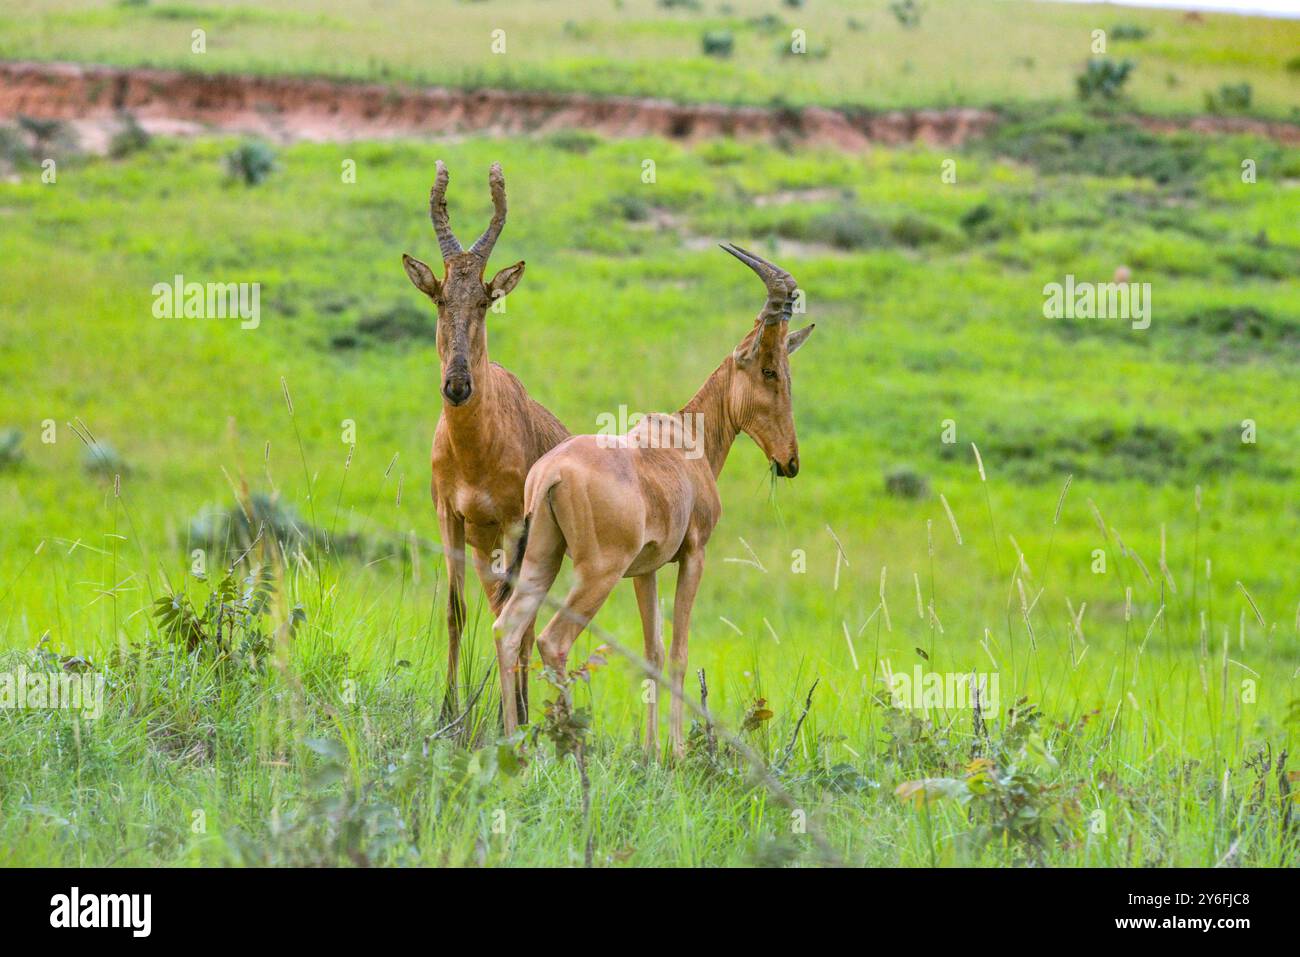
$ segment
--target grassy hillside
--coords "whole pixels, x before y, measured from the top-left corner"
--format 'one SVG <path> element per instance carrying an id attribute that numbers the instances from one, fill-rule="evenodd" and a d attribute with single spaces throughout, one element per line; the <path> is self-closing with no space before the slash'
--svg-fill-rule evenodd
<path id="1" fill-rule="evenodd" d="M 758 282 L 713 244 L 730 238 L 768 253 L 799 277 L 817 333 L 792 363 L 803 471 L 772 486 L 753 443 L 741 438 L 721 480 L 724 507 L 695 614 L 691 666 L 707 669 L 711 707 L 734 728 L 762 697 L 775 716 L 746 733 L 840 857 L 851 862 L 1136 864 L 1295 863 L 1276 773 L 1255 758 L 1295 744 L 1286 709 L 1296 695 L 1300 319 L 1295 156 L 1261 141 L 1144 138 L 1099 119 L 1028 116 L 963 154 L 882 150 L 860 157 L 713 144 L 692 151 L 661 141 L 529 140 L 293 146 L 253 189 L 224 177 L 228 140 L 159 141 L 120 160 L 66 160 L 50 185 L 29 165 L 0 187 L 0 423 L 22 432 L 21 456 L 0 473 L 0 640 L 8 665 L 58 666 L 58 655 L 87 657 L 110 677 L 105 717 L 79 726 L 62 713 L 0 711 L 0 864 L 288 862 L 580 863 L 585 836 L 576 770 L 537 742 L 520 772 L 511 746 L 470 753 L 432 736 L 443 675 L 442 577 L 425 460 L 439 406 L 431 310 L 401 272 L 402 251 L 437 261 L 425 204 L 435 156 L 448 161 L 452 224 L 471 236 L 488 221 L 487 164 L 499 158 L 506 171 L 511 214 L 493 263 L 530 263 L 504 314 L 490 316 L 491 351 L 574 431 L 595 431 L 599 413 L 677 408 L 745 332 L 762 300 Z M 576 693 L 594 714 L 592 834 L 598 863 L 678 864 L 816 861 L 809 839 L 727 751 L 712 759 L 700 740 L 677 773 L 635 760 L 640 691 L 631 667 L 615 661 Z M 201 603 L 211 586 L 189 574 L 204 506 L 231 507 L 241 484 L 277 499 L 341 544 L 291 560 L 266 622 L 297 629 L 253 663 L 179 649 L 150 619 L 151 600 L 179 588 Z M 907 712 L 870 703 L 883 671 L 998 671 L 1004 711 L 982 745 L 966 712 Z M 1152 287 L 1152 324 L 1043 318 L 1045 283 L 1109 280 L 1120 265 Z M 262 322 L 154 318 L 152 286 L 179 273 L 196 282 L 260 282 Z M 960 778 L 981 752 L 1007 771 L 1006 804 L 901 803 L 894 789 L 919 778 Z M 621 586 L 599 618 L 615 639 L 639 648 L 633 591 Z M 68 423 L 79 419 L 121 459 L 96 473 Z M 471 686 L 492 658 L 476 585 Z M 491 740 L 496 705 L 487 696 L 473 718 L 480 741 Z M 813 678 L 821 681 L 788 759 L 785 750 Z M 1241 158 L 1255 159 L 1259 182 L 1242 183 Z M 586 635 L 574 650 L 579 662 L 602 641 Z"/>
<path id="2" fill-rule="evenodd" d="M 1137 62 L 1127 89 L 1136 108 L 1152 112 L 1200 112 L 1223 85 L 1250 84 L 1251 102 L 1236 109 L 1293 119 L 1300 100 L 1300 22 L 1213 14 L 1193 21 L 1176 12 L 1028 2 L 926 0 L 918 21 L 904 23 L 885 0 L 808 0 L 804 3 L 775 0 L 595 0 L 563 8 L 536 0 L 346 2 L 342 0 L 271 0 L 255 4 L 211 0 L 201 3 L 14 0 L 0 14 L 0 56 L 176 67 L 187 70 L 319 74 L 370 80 L 643 95 L 695 101 L 849 105 L 869 108 L 989 105 L 1075 98 L 1075 78 L 1093 55 L 1093 30 L 1107 31 L 1107 56 Z M 204 53 L 193 53 L 192 33 L 205 31 Z M 790 54 L 796 30 L 802 31 L 803 54 Z M 716 54 L 704 53 L 707 34 Z"/>

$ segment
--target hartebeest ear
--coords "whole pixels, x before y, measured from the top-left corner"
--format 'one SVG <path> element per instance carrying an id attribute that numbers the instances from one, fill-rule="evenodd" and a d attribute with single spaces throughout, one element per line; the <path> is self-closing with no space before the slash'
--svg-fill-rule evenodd
<path id="1" fill-rule="evenodd" d="M 815 327 L 814 323 L 789 334 L 786 341 L 786 347 L 787 355 L 793 355 L 804 343 L 810 335 Z"/>
<path id="2" fill-rule="evenodd" d="M 761 342 L 761 337 L 757 331 L 740 342 L 733 351 L 733 359 L 738 366 L 744 367 L 754 360 L 758 354 Z"/>
<path id="3" fill-rule="evenodd" d="M 440 284 L 427 264 L 404 253 L 402 259 L 406 272 L 414 285 L 422 292 L 431 298 L 436 298 L 440 291 Z"/>
<path id="4" fill-rule="evenodd" d="M 495 300 L 510 294 L 524 273 L 525 261 L 520 261 L 501 270 L 488 283 L 488 289 L 491 299 Z"/>

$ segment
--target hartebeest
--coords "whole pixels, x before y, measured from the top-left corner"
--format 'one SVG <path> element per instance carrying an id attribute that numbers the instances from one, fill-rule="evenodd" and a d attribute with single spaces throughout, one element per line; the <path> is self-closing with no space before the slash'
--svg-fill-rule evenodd
<path id="1" fill-rule="evenodd" d="M 444 716 L 456 711 L 459 647 L 465 620 L 464 582 L 466 544 L 472 550 L 475 568 L 496 617 L 509 594 L 509 585 L 492 568 L 494 552 L 509 554 L 506 538 L 523 517 L 524 481 L 532 465 L 569 433 L 547 409 L 532 399 L 515 376 L 488 358 L 486 314 L 493 301 L 511 292 L 524 272 L 524 261 L 506 267 L 484 282 L 485 267 L 506 219 L 507 207 L 503 173 L 499 163 L 492 164 L 488 178 L 495 211 L 489 225 L 469 249 L 464 251 L 450 228 L 445 196 L 449 173 L 440 159 L 430 197 L 430 213 L 446 271 L 440 282 L 426 264 L 404 253 L 402 262 L 413 284 L 433 301 L 437 311 L 436 344 L 440 360 L 443 404 L 432 447 L 432 495 L 436 505 L 447 569 L 448 686 L 443 705 Z M 508 711 L 527 710 L 527 677 L 524 671 Z M 532 641 L 531 629 L 521 639 L 520 659 L 526 667 Z"/>
<path id="2" fill-rule="evenodd" d="M 686 668 L 689 620 L 704 564 L 705 546 L 722 513 L 716 481 L 737 434 L 746 432 L 766 454 L 776 475 L 794 477 L 799 469 L 797 438 L 792 414 L 789 357 L 804 343 L 814 326 L 788 332 L 797 285 L 788 272 L 737 246 L 725 244 L 721 247 L 756 271 L 767 288 L 767 301 L 753 328 L 679 413 L 649 415 L 623 437 L 580 435 L 565 440 L 539 460 L 526 477 L 523 535 L 512 567 L 517 584 L 495 624 L 507 734 L 517 726 L 513 686 L 525 640 L 566 553 L 572 558 L 576 580 L 564 603 L 537 639 L 544 663 L 562 677 L 570 648 L 622 577 L 633 577 L 644 635 L 646 660 L 660 671 L 664 653 L 655 573 L 667 563 L 678 562 L 671 654 L 670 740 L 676 754 L 682 752 L 682 684 Z M 646 749 L 657 751 L 657 704 L 653 695 L 648 706 Z"/>

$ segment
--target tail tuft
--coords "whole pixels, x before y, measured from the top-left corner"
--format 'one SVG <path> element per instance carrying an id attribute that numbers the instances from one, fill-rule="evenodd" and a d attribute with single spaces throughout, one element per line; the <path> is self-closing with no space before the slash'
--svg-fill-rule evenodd
<path id="1" fill-rule="evenodd" d="M 495 593 L 495 602 L 499 608 L 507 601 L 513 590 L 513 586 L 521 570 L 529 535 L 530 515 L 525 515 L 522 526 L 522 530 L 516 551 L 506 572 L 505 577 L 498 581 Z"/>

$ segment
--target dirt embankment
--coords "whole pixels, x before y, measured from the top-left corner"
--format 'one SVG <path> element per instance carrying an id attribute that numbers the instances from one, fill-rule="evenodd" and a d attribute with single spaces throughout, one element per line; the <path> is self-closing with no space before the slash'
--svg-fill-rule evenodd
<path id="1" fill-rule="evenodd" d="M 529 134 L 578 129 L 613 137 L 653 135 L 689 142 L 724 137 L 851 150 L 915 142 L 936 146 L 958 145 L 989 130 L 999 119 L 994 111 L 970 108 L 870 112 L 819 107 L 787 108 L 675 103 L 654 99 L 524 91 L 419 88 L 307 78 L 212 74 L 57 63 L 0 62 L 0 121 L 21 115 L 72 122 L 87 149 L 105 148 L 120 111 L 129 111 L 149 132 L 182 135 L 214 130 L 254 134 L 280 141 L 329 141 L 471 134 Z M 1204 133 L 1250 133 L 1300 145 L 1300 125 L 1247 118 L 1205 116 L 1186 119 L 1136 118 L 1155 132 L 1187 129 Z"/>
<path id="2" fill-rule="evenodd" d="M 38 63 L 0 62 L 0 117 L 30 116 L 74 121 L 83 126 L 111 121 L 119 110 L 129 111 L 149 131 L 183 133 L 213 129 L 257 134 L 282 141 L 301 140 L 330 141 L 428 135 L 543 133 L 577 128 L 608 136 L 654 135 L 691 142 L 722 136 L 764 141 L 790 140 L 801 144 L 852 150 L 872 145 L 918 141 L 937 146 L 957 144 L 988 129 L 997 120 L 993 112 L 973 109 L 896 111 L 866 114 L 815 107 L 792 109 L 675 103 L 631 97 L 600 97 L 545 92 L 396 87 L 317 79 L 186 73 L 181 71 Z"/>
<path id="3" fill-rule="evenodd" d="M 1214 115 L 1204 115 L 1181 119 L 1172 119 L 1145 116 L 1138 119 L 1146 129 L 1160 133 L 1187 131 L 1209 135 L 1246 134 L 1267 138 L 1289 145 L 1300 145 L 1300 125 L 1279 121 L 1270 121 L 1244 117 L 1234 117 Z"/>

